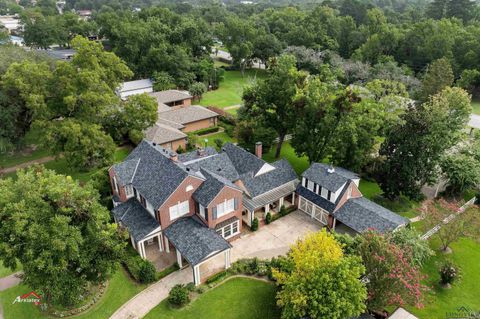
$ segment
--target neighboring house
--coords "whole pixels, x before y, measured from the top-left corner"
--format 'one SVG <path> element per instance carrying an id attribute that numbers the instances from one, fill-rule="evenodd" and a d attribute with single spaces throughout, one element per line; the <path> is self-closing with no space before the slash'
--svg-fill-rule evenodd
<path id="1" fill-rule="evenodd" d="M 67 49 L 55 48 L 57 49 L 40 50 L 36 50 L 39 52 L 45 52 L 52 58 L 57 60 L 70 61 L 76 53 L 77 52 L 73 49 Z"/>
<path id="2" fill-rule="evenodd" d="M 362 233 L 370 229 L 378 231 L 382 233 L 395 230 L 409 223 L 409 220 L 369 200 L 362 195 L 358 188 L 360 180 L 359 176 L 345 169 L 324 164 L 314 163 L 302 174 L 302 183 L 297 187 L 298 201 L 298 208 L 323 224 L 334 230 L 346 232 L 353 234 Z"/>
<path id="3" fill-rule="evenodd" d="M 212 148 L 203 149 L 179 155 L 156 144 L 143 140 L 123 162 L 112 166 L 109 172 L 112 186 L 114 207 L 112 211 L 116 222 L 128 230 L 133 247 L 138 251 L 141 257 L 158 260 L 157 267 L 165 267 L 176 260 L 180 267 L 187 263 L 192 266 L 195 285 L 201 282 L 201 265 L 212 258 L 224 254 L 225 268 L 230 266 L 230 241 L 238 237 L 242 230 L 242 220 L 249 225 L 257 212 L 263 216 L 267 211 L 275 212 L 282 205 L 291 205 L 294 201 L 294 193 L 298 180 L 291 166 L 284 160 L 269 164 L 261 159 L 261 144 L 257 144 L 257 157 L 234 144 L 226 144 L 219 153 Z"/>
<path id="4" fill-rule="evenodd" d="M 155 92 L 148 94 L 157 100 L 158 108 L 158 119 L 156 124 L 145 131 L 145 135 L 147 140 L 154 142 L 165 148 L 176 151 L 180 147 L 185 151 L 187 142 L 186 133 L 195 131 L 217 125 L 218 118 L 218 114 L 203 107 L 198 105 L 191 105 L 192 96 L 188 92 L 176 90 L 165 90 L 167 91 Z"/>
<path id="5" fill-rule="evenodd" d="M 469 130 L 469 134 L 472 135 L 474 131 L 479 131 L 480 129 L 480 115 L 472 114 L 471 113 L 469 124 L 468 122 Z"/>
<path id="6" fill-rule="evenodd" d="M 142 79 L 140 80 L 130 81 L 122 83 L 119 88 L 117 88 L 116 92 L 119 97 L 124 100 L 129 96 L 134 95 L 153 92 L 153 82 L 149 79 Z"/>

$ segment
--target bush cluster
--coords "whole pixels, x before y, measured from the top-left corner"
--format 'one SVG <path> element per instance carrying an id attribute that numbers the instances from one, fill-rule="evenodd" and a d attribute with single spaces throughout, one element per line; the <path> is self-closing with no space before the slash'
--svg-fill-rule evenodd
<path id="1" fill-rule="evenodd" d="M 258 218 L 255 217 L 253 221 L 251 226 L 251 230 L 254 231 L 258 230 L 259 226 L 259 222 Z"/>
<path id="2" fill-rule="evenodd" d="M 210 127 L 198 130 L 193 133 L 197 134 L 199 136 L 205 135 L 211 133 L 218 132 L 219 130 L 219 126 L 212 126 L 214 127 Z"/>
<path id="3" fill-rule="evenodd" d="M 181 307 L 189 303 L 190 301 L 189 289 L 185 285 L 181 284 L 177 284 L 170 290 L 169 294 L 168 301 L 172 306 Z"/>
<path id="4" fill-rule="evenodd" d="M 441 266 L 439 273 L 441 278 L 441 283 L 445 285 L 453 283 L 458 276 L 458 270 L 456 266 L 452 263 L 448 261 Z"/>
<path id="5" fill-rule="evenodd" d="M 137 281 L 141 283 L 150 283 L 156 280 L 156 270 L 154 266 L 150 261 L 142 259 L 139 255 L 129 255 L 123 262 L 126 268 L 132 277 Z"/>

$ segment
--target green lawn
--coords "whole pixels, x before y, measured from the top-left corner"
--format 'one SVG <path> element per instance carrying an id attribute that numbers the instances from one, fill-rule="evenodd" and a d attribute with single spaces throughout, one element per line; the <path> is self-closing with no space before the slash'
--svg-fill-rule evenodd
<path id="1" fill-rule="evenodd" d="M 104 295 L 101 300 L 88 311 L 81 315 L 74 317 L 80 319 L 107 319 L 123 304 L 134 296 L 147 286 L 141 285 L 134 282 L 130 279 L 123 268 L 120 268 L 111 279 Z M 32 291 L 26 286 L 20 285 L 4 291 L 0 293 L 0 302 L 4 311 L 4 319 L 11 319 L 44 318 L 51 318 L 38 310 L 39 308 L 29 303 L 11 304 L 16 297 Z"/>
<path id="2" fill-rule="evenodd" d="M 228 106 L 237 105 L 242 102 L 242 98 L 241 98 L 244 87 L 252 83 L 256 78 L 264 78 L 266 74 L 264 70 L 254 69 L 250 69 L 245 72 L 243 77 L 240 71 L 225 71 L 224 80 L 220 83 L 220 87 L 216 90 L 205 93 L 199 103 L 200 104 L 206 106 L 214 106 L 223 108 Z"/>
<path id="3" fill-rule="evenodd" d="M 465 306 L 477 312 L 480 312 L 480 288 L 479 284 L 480 280 L 480 244 L 470 239 L 463 238 L 451 245 L 454 253 L 446 255 L 438 251 L 439 243 L 434 236 L 431 240 L 431 246 L 437 252 L 436 256 L 432 257 L 423 268 L 423 272 L 430 277 L 424 282 L 433 289 L 427 295 L 427 300 L 423 309 L 409 308 L 412 313 L 423 319 L 429 319 L 446 318 L 446 312 L 455 312 L 458 307 Z M 440 278 L 438 272 L 438 268 L 447 258 L 461 268 L 461 278 L 458 282 L 454 283 L 451 289 L 444 289 L 439 284 Z"/>
<path id="4" fill-rule="evenodd" d="M 284 158 L 289 161 L 292 166 L 298 175 L 301 175 L 309 166 L 309 162 L 307 157 L 298 157 L 295 152 L 295 151 L 289 142 L 284 142 L 282 146 L 281 154 L 279 159 Z M 277 160 L 275 157 L 276 145 L 274 145 L 270 150 L 263 155 L 263 159 L 268 162 L 273 162 Z"/>
<path id="5" fill-rule="evenodd" d="M 230 319 L 261 319 L 280 318 L 279 311 L 275 304 L 275 288 L 273 284 L 254 279 L 244 278 L 232 278 L 221 285 L 201 295 L 189 305 L 182 309 L 173 309 L 169 306 L 168 301 L 164 300 L 147 315 L 144 319 L 211 319 L 215 318 Z"/>
<path id="6" fill-rule="evenodd" d="M 16 165 L 41 158 L 50 155 L 49 151 L 38 146 L 34 151 L 28 150 L 21 150 L 11 154 L 0 154 L 0 167 L 8 167 Z M 40 136 L 38 130 L 30 130 L 26 135 L 24 139 L 24 145 L 28 147 L 39 144 L 40 140 Z"/>
<path id="7" fill-rule="evenodd" d="M 480 100 L 475 100 L 477 99 L 473 100 L 472 99 L 472 103 L 473 113 L 476 114 L 480 115 Z"/>
<path id="8" fill-rule="evenodd" d="M 21 270 L 21 266 L 17 264 L 17 268 L 13 271 L 9 268 L 5 267 L 1 261 L 0 262 L 0 278 L 7 276 L 13 273 Z"/>
<path id="9" fill-rule="evenodd" d="M 215 140 L 217 139 L 221 139 L 224 143 L 230 142 L 234 142 L 234 139 L 228 135 L 224 132 L 220 132 L 218 133 L 206 136 L 200 136 L 198 139 L 198 143 L 202 145 L 206 144 L 205 143 L 204 140 L 207 139 L 208 139 L 207 146 L 213 147 L 216 148 Z"/>

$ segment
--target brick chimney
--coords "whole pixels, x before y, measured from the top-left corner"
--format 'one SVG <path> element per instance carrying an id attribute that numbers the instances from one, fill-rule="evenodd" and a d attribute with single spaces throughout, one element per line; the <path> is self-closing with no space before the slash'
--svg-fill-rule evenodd
<path id="1" fill-rule="evenodd" d="M 174 162 L 177 162 L 178 160 L 178 154 L 175 152 L 170 152 L 169 157 L 170 155 L 170 159 Z"/>
<path id="2" fill-rule="evenodd" d="M 261 159 L 263 154 L 262 153 L 262 142 L 257 142 L 255 146 L 255 155 L 259 158 Z"/>

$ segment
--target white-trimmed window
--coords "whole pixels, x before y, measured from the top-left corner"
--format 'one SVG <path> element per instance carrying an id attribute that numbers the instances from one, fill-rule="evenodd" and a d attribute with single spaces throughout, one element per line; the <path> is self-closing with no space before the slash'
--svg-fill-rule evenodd
<path id="1" fill-rule="evenodd" d="M 232 197 L 232 199 L 226 200 L 222 203 L 218 205 L 217 206 L 217 213 L 216 218 L 218 218 L 234 211 L 235 207 L 235 201 Z"/>
<path id="2" fill-rule="evenodd" d="M 126 185 L 125 188 L 126 197 L 128 198 L 132 197 L 134 193 L 133 191 L 133 187 L 130 183 L 129 185 Z"/>
<path id="3" fill-rule="evenodd" d="M 309 180 L 308 181 L 307 187 L 310 191 L 314 192 L 314 187 L 315 183 Z"/>
<path id="4" fill-rule="evenodd" d="M 206 221 L 207 219 L 208 210 L 200 204 L 199 205 L 199 210 L 200 216 L 202 216 Z"/>
<path id="5" fill-rule="evenodd" d="M 230 224 L 216 230 L 217 233 L 225 239 L 227 239 L 238 234 L 239 232 L 239 222 L 238 220 Z"/>
<path id="6" fill-rule="evenodd" d="M 170 220 L 173 220 L 185 215 L 189 213 L 189 201 L 187 200 L 188 201 L 180 202 L 178 204 L 171 207 L 169 209 Z"/>
<path id="7" fill-rule="evenodd" d="M 327 199 L 328 195 L 328 193 L 329 191 L 325 188 L 322 187 L 321 190 L 321 196 L 326 199 Z"/>

